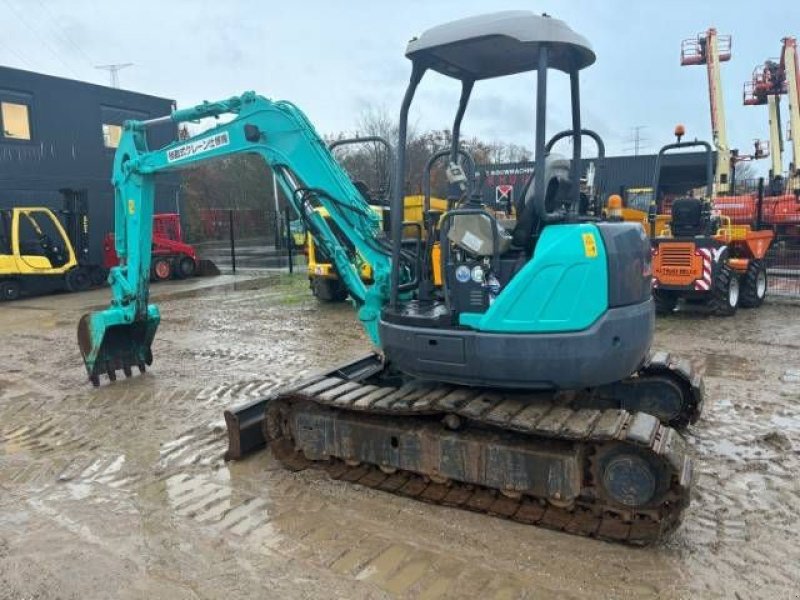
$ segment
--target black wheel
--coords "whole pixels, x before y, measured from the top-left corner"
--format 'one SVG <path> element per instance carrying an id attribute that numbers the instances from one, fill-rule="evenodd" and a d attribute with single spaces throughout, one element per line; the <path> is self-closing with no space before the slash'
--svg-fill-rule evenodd
<path id="1" fill-rule="evenodd" d="M 163 258 L 155 258 L 151 269 L 152 279 L 155 281 L 164 281 L 169 280 L 172 276 L 173 271 L 171 262 L 167 259 Z"/>
<path id="2" fill-rule="evenodd" d="M 662 315 L 670 314 L 675 310 L 678 300 L 678 295 L 671 291 L 670 291 L 656 289 L 652 291 L 657 314 Z"/>
<path id="3" fill-rule="evenodd" d="M 716 274 L 713 279 L 708 306 L 715 315 L 722 316 L 729 316 L 734 315 L 738 307 L 740 292 L 739 279 L 726 263 L 718 265 Z"/>
<path id="4" fill-rule="evenodd" d="M 195 260 L 188 256 L 182 256 L 177 262 L 175 273 L 176 277 L 180 279 L 192 278 L 196 272 L 196 264 Z"/>
<path id="5" fill-rule="evenodd" d="M 766 268 L 762 261 L 758 260 L 751 260 L 745 273 L 740 279 L 741 293 L 740 303 L 742 307 L 749 308 L 755 308 L 760 306 L 764 301 L 768 285 L 767 273 Z"/>
<path id="6" fill-rule="evenodd" d="M 128 378 L 132 377 L 132 369 L 130 365 L 127 364 L 123 366 L 123 371 L 126 378 Z"/>
<path id="7" fill-rule="evenodd" d="M 95 287 L 103 286 L 107 282 L 108 272 L 107 270 L 99 266 L 95 266 L 90 269 L 89 273 L 91 281 L 91 285 Z"/>
<path id="8" fill-rule="evenodd" d="M 668 489 L 669 479 L 663 465 L 658 463 L 653 456 L 637 448 L 618 444 L 611 444 L 600 449 L 595 459 L 596 467 L 595 477 L 604 496 L 613 503 L 626 508 L 641 508 L 657 504 Z"/>
<path id="9" fill-rule="evenodd" d="M 91 286 L 91 278 L 88 270 L 82 267 L 76 267 L 67 272 L 65 276 L 65 284 L 69 292 L 82 292 L 88 290 Z"/>
<path id="10" fill-rule="evenodd" d="M 332 279 L 320 277 L 314 277 L 311 282 L 312 293 L 321 301 L 326 302 L 342 302 L 347 298 L 348 294 L 347 290 L 339 279 Z"/>
<path id="11" fill-rule="evenodd" d="M 0 301 L 12 301 L 19 298 L 21 291 L 21 287 L 18 281 L 10 280 L 0 283 Z"/>

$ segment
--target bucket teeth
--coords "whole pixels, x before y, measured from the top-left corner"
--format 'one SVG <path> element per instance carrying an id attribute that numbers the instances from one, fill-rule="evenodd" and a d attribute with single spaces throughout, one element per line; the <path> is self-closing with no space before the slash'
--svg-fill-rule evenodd
<path id="1" fill-rule="evenodd" d="M 89 380 L 94 387 L 99 387 L 101 381 L 101 377 L 104 373 L 110 382 L 114 383 L 117 379 L 117 371 L 121 370 L 126 378 L 133 378 L 133 367 L 136 366 L 141 374 L 146 372 L 146 365 L 145 361 L 127 362 L 123 362 L 119 359 L 115 361 L 106 361 L 101 364 L 96 364 L 94 369 L 89 375 Z"/>

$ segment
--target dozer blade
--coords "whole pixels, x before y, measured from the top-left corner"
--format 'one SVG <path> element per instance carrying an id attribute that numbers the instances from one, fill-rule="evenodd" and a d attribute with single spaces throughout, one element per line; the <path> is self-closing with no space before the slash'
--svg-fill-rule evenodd
<path id="1" fill-rule="evenodd" d="M 197 262 L 196 275 L 202 277 L 213 276 L 217 276 L 221 274 L 220 270 L 216 264 L 212 260 L 208 259 L 199 259 Z"/>
<path id="2" fill-rule="evenodd" d="M 224 415 L 228 436 L 228 448 L 225 454 L 225 460 L 240 460 L 257 450 L 265 447 L 264 426 L 266 408 L 271 400 L 296 389 L 305 387 L 328 377 L 337 377 L 349 380 L 363 380 L 378 373 L 384 369 L 384 364 L 379 354 L 371 353 L 361 358 L 341 365 L 326 372 L 318 374 L 279 390 L 267 396 L 224 411 Z"/>
<path id="3" fill-rule="evenodd" d="M 151 346 L 160 318 L 157 308 L 151 305 L 145 318 L 128 323 L 123 322 L 122 314 L 118 309 L 112 308 L 102 311 L 83 315 L 79 323 L 77 332 L 78 342 L 91 383 L 95 386 L 99 386 L 101 374 L 106 374 L 111 382 L 116 381 L 116 370 L 122 370 L 126 377 L 130 377 L 135 366 L 142 374 L 148 366 L 152 364 L 152 355 Z"/>

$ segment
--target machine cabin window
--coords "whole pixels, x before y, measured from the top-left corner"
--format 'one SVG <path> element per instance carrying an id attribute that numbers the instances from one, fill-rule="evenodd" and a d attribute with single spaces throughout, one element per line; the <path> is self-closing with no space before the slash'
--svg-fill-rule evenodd
<path id="1" fill-rule="evenodd" d="M 6 139 L 27 140 L 31 140 L 31 131 L 30 124 L 29 107 L 25 104 L 4 101 L 0 103 L 0 122 L 2 125 L 2 137 Z"/>
<path id="2" fill-rule="evenodd" d="M 102 126 L 103 141 L 106 148 L 116 149 L 119 145 L 120 140 L 122 133 L 122 126 L 113 124 L 104 124 Z"/>

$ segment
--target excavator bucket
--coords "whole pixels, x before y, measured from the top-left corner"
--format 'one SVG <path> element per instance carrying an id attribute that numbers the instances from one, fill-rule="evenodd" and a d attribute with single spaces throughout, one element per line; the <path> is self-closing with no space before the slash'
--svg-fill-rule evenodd
<path id="1" fill-rule="evenodd" d="M 143 373 L 152 362 L 152 354 L 151 347 L 160 319 L 157 307 L 150 305 L 145 318 L 136 319 L 129 323 L 125 321 L 120 310 L 113 308 L 83 315 L 79 323 L 77 335 L 80 349 L 91 383 L 95 386 L 99 386 L 101 374 L 106 374 L 111 382 L 116 381 L 116 370 L 122 370 L 126 377 L 130 377 L 135 366 Z"/>

